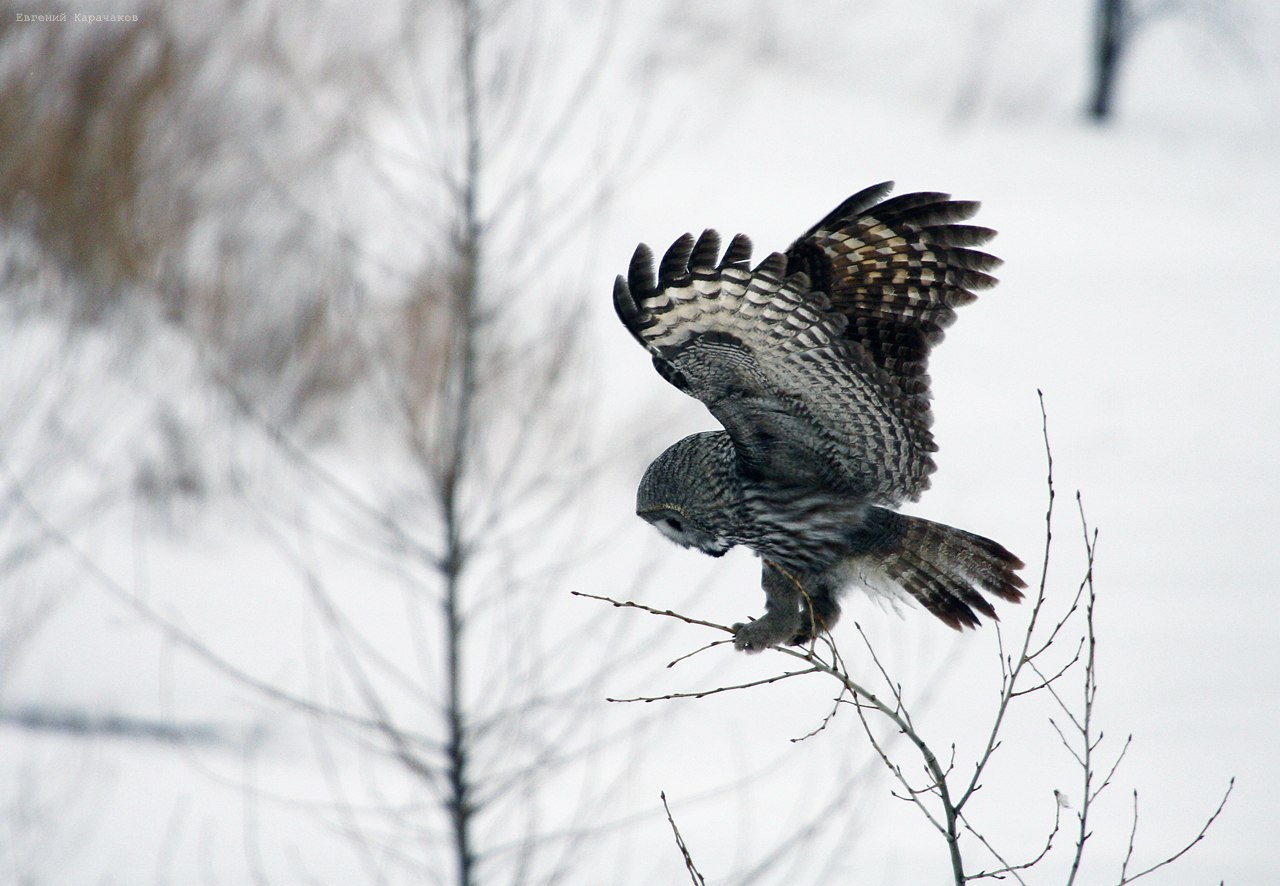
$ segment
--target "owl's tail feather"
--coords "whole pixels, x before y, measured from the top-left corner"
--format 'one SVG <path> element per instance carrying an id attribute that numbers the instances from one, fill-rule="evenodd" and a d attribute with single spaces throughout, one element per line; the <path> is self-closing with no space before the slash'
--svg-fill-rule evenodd
<path id="1" fill-rule="evenodd" d="M 1016 572 L 1024 566 L 1022 561 L 995 541 L 964 530 L 879 508 L 873 508 L 865 530 L 872 550 L 857 559 L 857 568 L 870 580 L 869 571 L 874 571 L 909 593 L 940 620 L 957 630 L 979 626 L 978 614 L 997 621 L 998 615 L 984 593 L 1012 602 L 1021 601 L 1026 583 Z"/>

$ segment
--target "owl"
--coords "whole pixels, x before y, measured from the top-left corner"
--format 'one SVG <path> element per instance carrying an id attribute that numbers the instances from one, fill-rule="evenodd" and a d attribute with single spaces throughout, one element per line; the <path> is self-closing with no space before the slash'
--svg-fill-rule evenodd
<path id="1" fill-rule="evenodd" d="M 927 357 L 961 306 L 992 285 L 999 260 L 977 249 L 996 233 L 967 223 L 979 205 L 930 191 L 889 198 L 891 181 L 855 193 L 782 252 L 751 265 L 751 239 L 738 233 L 723 250 L 716 230 L 679 237 L 655 266 L 651 249 L 641 243 L 614 288 L 615 311 L 632 336 L 647 349 L 660 376 L 702 402 L 724 429 L 685 436 L 652 461 L 638 487 L 636 512 L 676 544 L 718 556 L 741 544 L 761 557 L 764 615 L 734 626 L 736 649 L 752 652 L 777 644 L 805 644 L 837 622 L 842 591 L 855 586 L 891 596 L 908 595 L 952 628 L 976 627 L 980 616 L 998 617 L 985 594 L 1015 602 L 1022 598 L 1021 561 L 998 543 L 977 534 L 896 511 L 903 502 L 918 500 L 935 468 Z"/>

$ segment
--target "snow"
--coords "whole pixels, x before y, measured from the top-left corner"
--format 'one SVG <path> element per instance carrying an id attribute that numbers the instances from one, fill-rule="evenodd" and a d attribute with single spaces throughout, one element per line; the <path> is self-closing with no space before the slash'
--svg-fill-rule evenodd
<path id="1" fill-rule="evenodd" d="M 612 447 L 590 489 L 568 487 L 581 512 L 553 535 L 572 563 L 556 570 L 488 564 L 482 584 L 515 589 L 479 644 L 471 697 L 493 709 L 532 680 L 557 688 L 580 660 L 618 666 L 576 694 L 575 705 L 600 708 L 599 737 L 647 719 L 642 735 L 598 752 L 593 775 L 566 775 L 530 807 L 546 821 L 567 821 L 569 805 L 603 821 L 635 815 L 637 827 L 600 837 L 569 882 L 678 882 L 685 874 L 657 799 L 665 789 L 685 841 L 712 882 L 759 862 L 761 848 L 832 804 L 809 864 L 771 871 L 760 882 L 939 882 L 948 867 L 941 842 L 912 806 L 893 799 L 854 717 L 843 714 L 814 738 L 835 689 L 815 676 L 695 701 L 605 706 L 602 698 L 679 692 L 763 678 L 795 663 L 714 649 L 668 671 L 666 663 L 708 640 L 698 629 L 567 597 L 570 589 L 639 599 L 728 624 L 761 605 L 755 560 L 738 550 L 716 562 L 666 544 L 629 510 L 646 461 L 683 433 L 712 427 L 704 409 L 666 387 L 610 313 L 609 289 L 638 239 L 660 249 L 685 230 L 747 231 L 761 253 L 782 247 L 850 192 L 882 179 L 984 201 L 977 222 L 999 229 L 1000 285 L 966 308 L 932 360 L 939 473 L 915 513 L 995 537 L 1036 568 L 1042 556 L 1045 472 L 1037 389 L 1045 393 L 1058 494 L 1051 604 L 1074 592 L 1084 565 L 1074 494 L 1098 533 L 1099 704 L 1106 756 L 1134 742 L 1097 812 L 1085 882 L 1114 878 L 1124 853 L 1134 788 L 1141 802 L 1137 863 L 1159 860 L 1193 837 L 1234 775 L 1235 793 L 1207 838 L 1153 883 L 1262 882 L 1275 873 L 1267 836 L 1280 814 L 1280 667 L 1274 594 L 1280 365 L 1271 342 L 1280 314 L 1280 57 L 1280 22 L 1264 4 L 1232 6 L 1245 25 L 1163 21 L 1146 34 L 1126 66 L 1116 122 L 1102 129 L 1082 122 L 1084 13 L 1051 4 L 874 4 L 851 14 L 842 3 L 752 4 L 758 23 L 741 22 L 740 4 L 708 3 L 659 15 L 623 3 L 620 26 L 632 29 L 599 90 L 600 119 L 648 102 L 635 152 L 649 159 L 619 186 L 587 245 L 575 239 L 562 275 L 591 282 L 600 449 Z M 15 309 L 4 314 L 2 465 L 48 526 L 10 495 L 0 513 L 0 555 L 34 544 L 36 553 L 4 577 L 0 712 L 32 704 L 216 727 L 216 743 L 74 738 L 0 724 L 0 880 L 54 882 L 414 881 L 413 857 L 441 852 L 427 812 L 434 794 L 367 749 L 356 729 L 325 731 L 314 717 L 228 677 L 226 665 L 321 706 L 360 710 L 360 684 L 323 609 L 328 599 L 367 649 L 365 678 L 379 681 L 402 726 L 434 735 L 435 709 L 412 689 L 439 681 L 438 649 L 422 638 L 435 610 L 418 592 L 426 568 L 386 556 L 385 538 L 341 489 L 374 501 L 413 491 L 400 458 L 377 450 L 379 436 L 314 452 L 342 487 L 297 466 L 200 377 L 191 343 L 156 330 L 141 349 L 113 339 L 110 326 L 67 339 L 52 321 Z M 920 729 L 968 760 L 984 738 L 999 674 L 992 630 L 955 635 L 917 610 L 882 611 L 851 594 L 837 637 L 855 670 L 870 671 L 852 622 L 861 624 L 919 712 Z M 1019 855 L 1037 852 L 1054 814 L 1055 788 L 1080 809 L 1079 777 L 1039 706 L 1013 718 L 975 813 L 975 826 Z M 156 406 L 164 403 L 203 430 L 190 445 L 240 479 L 160 516 L 135 491 L 138 465 L 167 462 Z M 559 177 L 595 167 L 594 139 L 561 154 Z M 520 835 L 516 813 L 487 827 L 495 843 Z M 510 734 L 555 735 L 555 724 L 533 718 Z M 1007 644 L 1029 612 L 1001 608 Z M 491 763 L 514 768 L 526 759 L 515 749 Z M 569 41 L 559 51 L 579 63 L 588 50 Z M 406 526 L 425 519 L 402 497 Z M 1069 854 L 1070 813 L 1055 856 Z M 529 632 L 561 638 L 546 653 Z M 601 783 L 623 784 L 602 802 Z"/>

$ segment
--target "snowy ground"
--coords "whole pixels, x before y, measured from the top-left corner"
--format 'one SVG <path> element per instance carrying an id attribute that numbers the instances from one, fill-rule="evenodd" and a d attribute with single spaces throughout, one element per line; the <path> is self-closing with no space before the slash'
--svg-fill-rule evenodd
<path id="1" fill-rule="evenodd" d="M 1051 594 L 1070 595 L 1084 568 L 1073 497 L 1080 490 L 1098 545 L 1099 720 L 1114 751 L 1131 732 L 1134 742 L 1098 816 L 1087 883 L 1113 880 L 1123 857 L 1134 788 L 1142 800 L 1137 862 L 1158 860 L 1193 837 L 1233 776 L 1236 791 L 1208 838 L 1153 883 L 1263 883 L 1276 872 L 1268 837 L 1280 814 L 1278 632 L 1271 583 L 1278 557 L 1268 533 L 1278 514 L 1279 363 L 1270 342 L 1280 316 L 1280 72 L 1279 40 L 1254 38 L 1248 64 L 1232 56 L 1231 42 L 1161 25 L 1134 52 L 1114 125 L 1098 130 L 1080 122 L 1084 15 L 996 2 L 944 14 L 933 4 L 879 4 L 846 16 L 843 4 L 760 5 L 761 29 L 735 28 L 732 41 L 688 28 L 657 59 L 672 66 L 645 100 L 662 149 L 617 195 L 591 255 L 604 421 L 622 430 L 657 422 L 655 443 L 711 424 L 701 409 L 664 385 L 609 313 L 609 286 L 639 238 L 660 248 L 684 230 L 748 231 L 760 249 L 780 248 L 850 192 L 882 179 L 984 201 L 978 222 L 997 228 L 1001 285 L 967 308 L 932 361 L 939 471 L 916 513 L 989 534 L 1037 565 L 1043 548 L 1044 460 L 1036 389 L 1047 402 L 1060 501 Z M 8 605 L 7 626 L 45 599 L 54 607 L 25 645 L 0 634 L 0 699 L 9 713 L 34 704 L 176 722 L 212 731 L 177 743 L 78 738 L 0 724 L 0 881 L 52 882 L 359 882 L 372 870 L 341 838 L 333 785 L 306 727 L 201 662 L 127 602 L 139 599 L 251 674 L 330 699 L 322 626 L 302 572 L 271 535 L 285 525 L 313 539 L 335 527 L 333 501 L 267 466 L 249 494 L 226 494 L 162 531 L 119 496 L 112 467 L 149 440 L 147 409 L 161 398 L 190 406 L 179 372 L 113 378 L 112 342 L 91 337 L 67 355 L 50 329 L 29 319 L 8 319 L 0 382 L 16 404 L 5 417 L 4 463 L 37 505 L 115 584 L 108 585 L 64 551 Z M 830 687 L 787 683 L 743 695 L 681 703 L 647 732 L 648 752 L 635 758 L 623 805 L 645 817 L 608 882 L 679 882 L 684 873 L 655 799 L 665 789 L 695 858 L 713 883 L 753 857 L 750 846 L 800 816 L 809 784 L 816 803 L 871 762 L 853 717 L 797 745 L 829 710 Z M 633 485 L 652 452 L 631 451 L 590 495 L 620 527 L 616 554 L 589 557 L 544 592 L 620 593 L 618 564 L 648 557 L 662 580 L 644 589 L 647 602 L 727 623 L 759 607 L 754 561 L 736 554 L 714 564 L 660 543 L 640 521 L 627 519 Z M 886 654 L 910 697 L 929 697 L 921 729 L 971 756 L 992 703 L 995 650 L 990 630 L 958 637 L 914 610 L 900 618 L 853 597 L 846 608 Z M 942 843 L 882 779 L 855 782 L 820 853 L 828 882 L 939 883 L 947 870 Z M 1013 723 L 979 815 L 1006 844 L 1034 852 L 1052 816 L 1054 788 L 1079 808 L 1078 778 L 1040 709 Z M 777 671 L 780 661 L 730 656 L 667 673 L 664 664 L 705 637 L 676 624 L 663 651 L 631 661 L 624 686 L 601 685 L 598 696 L 694 689 Z M 349 552 L 331 555 L 326 583 L 363 595 L 362 626 L 406 658 L 413 649 L 397 590 L 403 577 Z M 64 439 L 87 449 L 78 469 L 52 476 L 37 470 L 56 422 Z M 44 532 L 11 498 L 2 519 L 7 550 Z M 352 455 L 344 471 L 376 488 L 377 458 Z M 268 465 L 261 438 L 243 433 L 241 463 Z M 698 5 L 709 30 L 739 6 Z M 1252 31 L 1278 35 L 1274 14 L 1257 13 Z M 653 713 L 637 706 L 609 713 L 613 723 Z M 1007 614 L 1009 636 L 1023 625 L 1026 611 Z M 857 636 L 846 623 L 837 638 L 851 649 Z M 161 340 L 156 358 L 181 366 Z M 604 882 L 585 868 L 573 882 Z M 596 655 L 587 635 L 576 654 Z M 759 776 L 724 793 L 745 772 Z"/>

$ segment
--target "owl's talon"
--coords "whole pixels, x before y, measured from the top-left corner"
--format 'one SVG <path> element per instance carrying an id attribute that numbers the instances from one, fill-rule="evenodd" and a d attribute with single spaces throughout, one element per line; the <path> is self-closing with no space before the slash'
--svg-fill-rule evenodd
<path id="1" fill-rule="evenodd" d="M 811 645 L 815 635 L 810 631 L 802 631 L 792 638 L 789 645 L 800 647 Z"/>
<path id="2" fill-rule="evenodd" d="M 788 644 L 800 630 L 800 617 L 798 612 L 791 613 L 769 610 L 760 618 L 744 623 L 733 624 L 735 650 L 751 653 L 759 652 L 771 646 Z"/>

